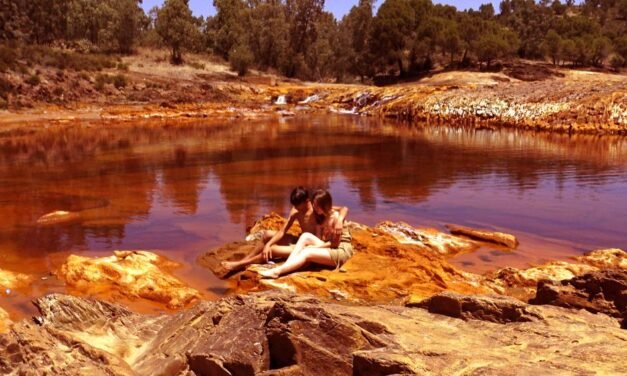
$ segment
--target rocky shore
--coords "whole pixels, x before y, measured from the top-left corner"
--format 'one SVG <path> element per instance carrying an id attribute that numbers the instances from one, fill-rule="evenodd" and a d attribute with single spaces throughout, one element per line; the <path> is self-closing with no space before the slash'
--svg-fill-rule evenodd
<path id="1" fill-rule="evenodd" d="M 55 100 L 36 94 L 42 91 L 52 92 L 57 84 L 55 79 L 45 80 L 37 89 L 15 83 L 15 97 L 28 104 L 30 108 L 0 112 L 0 124 L 8 125 L 28 121 L 56 122 L 110 120 L 120 121 L 142 119 L 196 119 L 201 118 L 224 119 L 245 119 L 265 117 L 282 117 L 304 112 L 328 112 L 399 119 L 415 124 L 436 126 L 444 125 L 490 128 L 510 127 L 524 129 L 572 133 L 627 134 L 627 80 L 625 75 L 571 70 L 550 69 L 529 64 L 522 69 L 532 71 L 542 68 L 543 75 L 536 77 L 532 74 L 528 77 L 509 73 L 455 72 L 441 72 L 416 82 L 382 87 L 363 85 L 329 84 L 286 81 L 274 76 L 255 75 L 242 79 L 235 77 L 224 67 L 217 65 L 212 73 L 188 67 L 181 71 L 170 71 L 175 68 L 157 67 L 150 71 L 140 63 L 132 62 L 127 73 L 129 84 L 123 88 L 108 87 L 102 92 L 88 90 L 73 99 Z"/>
<path id="2" fill-rule="evenodd" d="M 237 294 L 217 301 L 205 301 L 198 292 L 171 274 L 179 265 L 148 251 L 116 252 L 113 256 L 97 258 L 71 256 L 55 274 L 77 296 L 50 294 L 33 301 L 40 313 L 32 319 L 13 322 L 3 313 L 0 317 L 4 333 L 0 335 L 0 371 L 5 374 L 44 373 L 64 375 L 88 374 L 93 375 L 289 375 L 312 374 L 347 375 L 428 374 L 624 374 L 627 370 L 623 360 L 627 355 L 627 252 L 619 249 L 596 250 L 570 261 L 555 261 L 521 270 L 508 268 L 484 275 L 460 271 L 449 263 L 450 257 L 475 250 L 486 242 L 514 247 L 519 243 L 513 236 L 484 229 L 463 228 L 464 236 L 417 228 L 403 222 L 384 222 L 372 228 L 351 222 L 355 255 L 338 271 L 311 269 L 273 280 L 260 279 L 257 272 L 265 266 L 251 266 L 245 271 L 230 274 L 221 269 L 220 261 L 243 255 L 257 244 L 259 231 L 280 227 L 284 219 L 274 213 L 261 218 L 251 229 L 248 239 L 205 252 L 197 261 L 230 282 Z M 169 314 L 141 314 L 112 303 L 118 295 L 151 301 L 180 311 Z M 29 283 L 29 276 L 3 271 L 3 285 L 15 287 Z M 459 233 L 459 226 L 450 226 L 452 232 Z"/>

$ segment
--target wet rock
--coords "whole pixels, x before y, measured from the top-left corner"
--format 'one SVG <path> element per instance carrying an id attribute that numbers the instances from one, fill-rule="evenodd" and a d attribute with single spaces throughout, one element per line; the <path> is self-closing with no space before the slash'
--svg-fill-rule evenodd
<path id="1" fill-rule="evenodd" d="M 516 237 L 510 234 L 499 232 L 494 232 L 486 230 L 482 230 L 450 224 L 445 225 L 453 235 L 459 235 L 468 237 L 472 239 L 503 245 L 511 249 L 515 249 L 519 243 Z"/>
<path id="2" fill-rule="evenodd" d="M 477 243 L 459 237 L 446 234 L 433 229 L 421 229 L 415 228 L 403 222 L 392 222 L 386 221 L 378 224 L 374 227 L 393 236 L 398 241 L 403 244 L 414 244 L 426 247 L 434 251 L 444 255 L 450 256 L 474 251 L 479 247 Z"/>
<path id="3" fill-rule="evenodd" d="M 37 225 L 44 226 L 49 226 L 53 225 L 69 223 L 77 221 L 81 219 L 80 213 L 75 212 L 61 211 L 55 211 L 42 216 L 36 221 Z"/>
<path id="4" fill-rule="evenodd" d="M 539 314 L 530 309 L 528 305 L 518 300 L 509 297 L 499 296 L 474 296 L 462 295 L 450 292 L 445 292 L 429 298 L 418 304 L 407 304 L 411 307 L 418 307 L 427 309 L 429 312 L 467 320 L 472 319 L 499 323 L 503 324 L 513 322 L 523 322 L 536 321 L 542 318 Z"/>
<path id="5" fill-rule="evenodd" d="M 93 258 L 71 255 L 58 271 L 57 276 L 62 279 L 70 286 L 84 293 L 104 293 L 112 291 L 130 297 L 137 297 L 163 303 L 170 308 L 180 308 L 199 298 L 199 293 L 168 273 L 179 265 L 163 257 L 147 251 L 115 251 L 113 256 L 98 258 Z"/>
<path id="6" fill-rule="evenodd" d="M 329 303 L 311 297 L 272 293 L 232 297 L 214 302 L 204 302 L 175 315 L 146 316 L 133 313 L 121 307 L 96 300 L 57 295 L 50 295 L 37 301 L 42 317 L 37 325 L 24 321 L 15 324 L 11 332 L 0 336 L 0 372 L 7 374 L 29 373 L 34 370 L 56 374 L 183 375 L 191 374 L 276 375 L 314 374 L 331 375 L 442 374 L 542 374 L 551 369 L 570 374 L 624 374 L 627 370 L 624 359 L 627 355 L 626 336 L 609 317 L 549 306 L 532 307 L 544 317 L 543 321 L 511 322 L 505 325 L 475 320 L 454 320 L 419 309 L 397 306 L 364 306 Z"/>
<path id="7" fill-rule="evenodd" d="M 604 313 L 610 316 L 622 319 L 622 328 L 627 329 L 627 270 L 605 270 L 600 272 L 590 273 L 560 282 L 552 281 L 542 281 L 538 282 L 536 296 L 528 302 L 539 305 L 548 304 L 568 308 L 584 309 L 593 313 Z"/>

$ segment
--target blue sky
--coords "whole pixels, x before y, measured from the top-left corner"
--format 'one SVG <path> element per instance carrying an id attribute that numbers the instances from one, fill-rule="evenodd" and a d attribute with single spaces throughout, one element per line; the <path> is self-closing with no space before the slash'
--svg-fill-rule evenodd
<path id="1" fill-rule="evenodd" d="M 357 0 L 325 0 L 325 8 L 334 13 L 337 19 L 339 19 L 349 11 L 352 6 L 359 2 Z M 457 0 L 445 0 L 443 1 L 434 1 L 434 3 L 439 3 L 453 5 L 462 10 L 470 8 L 477 9 L 483 3 L 491 2 L 498 13 L 500 1 L 476 0 L 463 1 Z M 196 15 L 201 15 L 205 16 L 215 14 L 215 11 L 212 0 L 190 0 L 190 6 L 195 16 Z M 160 6 L 163 2 L 163 0 L 143 0 L 142 6 L 146 11 L 156 5 Z M 378 0 L 377 3 L 381 3 L 384 0 Z"/>

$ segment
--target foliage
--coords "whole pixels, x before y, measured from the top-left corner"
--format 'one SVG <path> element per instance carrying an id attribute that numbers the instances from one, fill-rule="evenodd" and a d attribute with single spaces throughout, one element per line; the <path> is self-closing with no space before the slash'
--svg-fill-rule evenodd
<path id="1" fill-rule="evenodd" d="M 188 0 L 166 0 L 162 8 L 159 9 L 156 21 L 156 30 L 163 40 L 171 48 L 171 61 L 175 64 L 180 64 L 183 62 L 182 55 L 183 50 L 193 45 L 195 39 L 199 38 L 199 32 L 196 27 L 195 22 L 188 4 Z"/>
<path id="2" fill-rule="evenodd" d="M 244 76 L 253 62 L 254 57 L 247 45 L 243 44 L 232 47 L 229 55 L 229 62 L 232 70 L 236 71 L 240 76 Z"/>

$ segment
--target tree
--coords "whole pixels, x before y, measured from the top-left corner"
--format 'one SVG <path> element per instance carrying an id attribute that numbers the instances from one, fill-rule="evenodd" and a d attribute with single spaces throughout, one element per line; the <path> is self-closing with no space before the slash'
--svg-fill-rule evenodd
<path id="1" fill-rule="evenodd" d="M 239 76 L 243 76 L 247 73 L 249 68 L 253 62 L 254 58 L 253 54 L 250 50 L 246 44 L 241 44 L 233 47 L 229 54 L 229 62 L 232 70 L 237 71 Z"/>
<path id="2" fill-rule="evenodd" d="M 230 52 L 234 46 L 244 44 L 247 17 L 246 16 L 246 4 L 241 0 L 214 0 L 213 3 L 217 11 L 212 26 L 215 32 L 213 44 L 214 52 L 226 59 L 228 59 Z"/>
<path id="3" fill-rule="evenodd" d="M 156 25 L 156 29 L 158 33 L 171 50 L 171 61 L 175 64 L 180 64 L 183 62 L 182 55 L 182 51 L 190 45 L 193 39 L 198 37 L 198 31 L 195 26 L 192 14 L 188 4 L 188 0 L 165 0 L 163 7 L 159 10 Z"/>
<path id="4" fill-rule="evenodd" d="M 560 36 L 555 30 L 551 29 L 547 34 L 544 41 L 544 47 L 548 56 L 552 58 L 553 65 L 557 65 L 558 61 L 561 56 L 561 51 L 562 41 Z"/>
<path id="5" fill-rule="evenodd" d="M 339 45 L 343 46 L 341 55 L 347 56 L 347 64 L 350 68 L 350 72 L 360 77 L 363 82 L 365 76 L 372 75 L 372 69 L 370 52 L 368 48 L 373 18 L 373 0 L 360 0 L 358 5 L 352 7 L 348 14 L 345 16 L 340 24 L 340 38 L 347 38 L 346 42 Z"/>
<path id="6" fill-rule="evenodd" d="M 415 14 L 409 3 L 405 0 L 386 0 L 380 7 L 373 21 L 370 40 L 370 49 L 377 60 L 377 63 L 380 68 L 385 66 L 390 63 L 396 63 L 398 67 L 400 76 L 404 76 L 405 72 L 405 68 L 403 63 L 405 50 L 406 50 L 411 39 L 411 35 L 415 28 Z"/>

